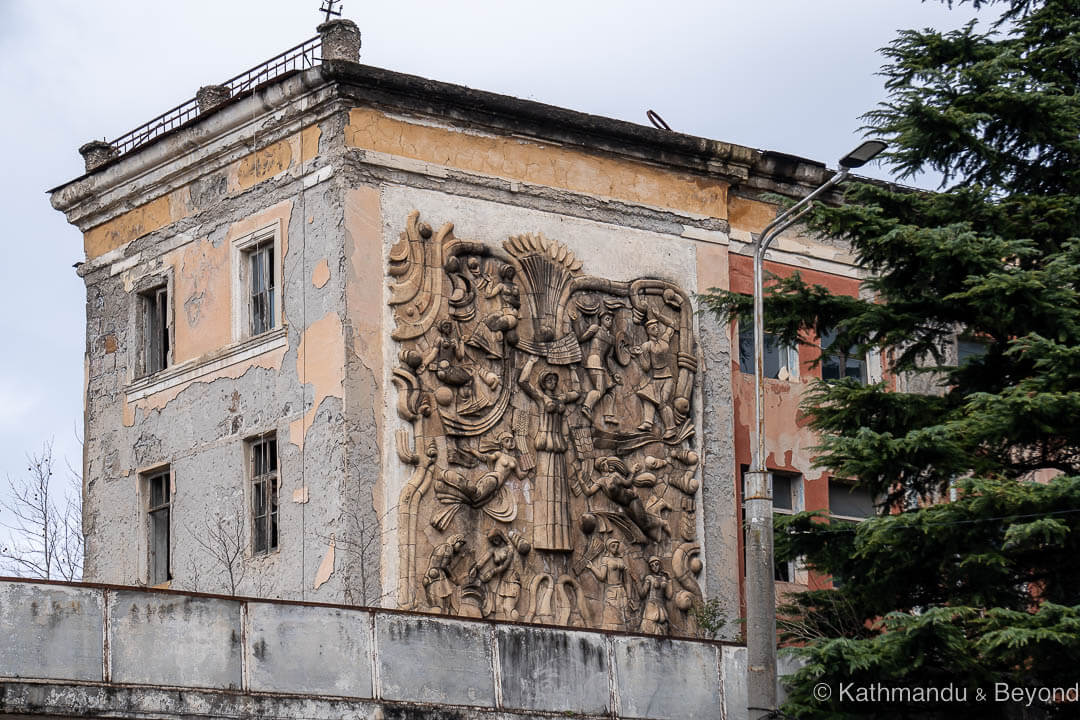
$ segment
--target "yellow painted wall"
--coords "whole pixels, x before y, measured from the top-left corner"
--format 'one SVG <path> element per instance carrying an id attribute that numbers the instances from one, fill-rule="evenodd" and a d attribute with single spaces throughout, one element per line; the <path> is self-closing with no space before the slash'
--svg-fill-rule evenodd
<path id="1" fill-rule="evenodd" d="M 390 117 L 374 109 L 353 108 L 344 133 L 347 146 L 382 152 L 473 172 L 648 205 L 721 218 L 727 217 L 727 183 L 686 173 L 671 171 L 644 163 L 571 149 L 523 138 L 482 135 L 414 123 Z"/>
<path id="2" fill-rule="evenodd" d="M 188 185 L 137 207 L 85 232 L 84 245 L 87 260 L 91 260 L 149 233 L 158 230 L 204 209 L 193 204 Z M 298 133 L 235 161 L 226 170 L 227 188 L 228 194 L 237 194 L 253 187 L 257 184 L 287 172 L 298 172 L 303 164 L 315 157 L 319 151 L 321 132 L 319 126 L 309 126 Z"/>

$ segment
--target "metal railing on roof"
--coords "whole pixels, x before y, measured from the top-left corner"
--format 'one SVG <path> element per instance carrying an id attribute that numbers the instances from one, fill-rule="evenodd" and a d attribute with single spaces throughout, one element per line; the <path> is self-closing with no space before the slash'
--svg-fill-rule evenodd
<path id="1" fill-rule="evenodd" d="M 230 95 L 234 97 L 263 83 L 290 72 L 310 68 L 320 63 L 321 36 L 316 36 L 222 83 L 230 89 Z M 200 115 L 197 99 L 192 98 L 109 142 L 117 156 L 121 156 L 183 125 Z"/>

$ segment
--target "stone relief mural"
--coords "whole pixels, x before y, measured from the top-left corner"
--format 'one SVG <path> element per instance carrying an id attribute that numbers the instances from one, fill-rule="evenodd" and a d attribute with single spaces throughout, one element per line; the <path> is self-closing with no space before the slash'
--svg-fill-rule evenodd
<path id="1" fill-rule="evenodd" d="M 702 566 L 696 535 L 699 454 L 694 451 L 693 400 L 697 359 L 691 303 L 683 290 L 670 282 L 646 277 L 622 283 L 587 274 L 569 246 L 539 235 L 511 236 L 500 249 L 455 237 L 450 222 L 435 232 L 413 211 L 389 258 L 390 298 L 399 363 L 393 372 L 398 413 L 413 426 L 397 433 L 397 455 L 413 471 L 399 498 L 399 604 L 404 608 L 467 616 L 663 634 L 696 635 L 694 608 L 703 601 L 698 581 Z"/>

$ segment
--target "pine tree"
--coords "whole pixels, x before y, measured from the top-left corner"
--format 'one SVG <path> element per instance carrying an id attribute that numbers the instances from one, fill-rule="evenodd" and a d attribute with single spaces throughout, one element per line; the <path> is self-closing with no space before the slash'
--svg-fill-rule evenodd
<path id="1" fill-rule="evenodd" d="M 878 348 L 892 373 L 882 384 L 861 386 L 849 381 L 816 385 L 804 406 L 821 438 L 818 462 L 838 477 L 853 478 L 880 499 L 878 516 L 852 527 L 807 512 L 778 521 L 777 557 L 802 561 L 836 580 L 836 588 L 803 593 L 791 598 L 781 623 L 806 665 L 794 678 L 785 713 L 798 718 L 1079 717 L 1080 698 L 1043 689 L 1076 687 L 1080 674 L 1080 193 L 1080 0 L 1012 0 L 995 4 L 999 19 L 989 27 L 972 23 L 954 32 L 904 31 L 884 51 L 888 101 L 866 116 L 868 130 L 892 143 L 890 158 L 900 180 L 929 169 L 945 177 L 937 194 L 870 182 L 850 185 L 843 206 L 816 208 L 811 229 L 847 241 L 869 274 L 873 300 L 836 296 L 795 276 L 773 282 L 766 293 L 766 330 L 792 342 L 832 329 L 839 347 Z M 749 298 L 716 290 L 705 302 L 725 319 L 749 312 Z M 909 688 L 873 702 L 850 702 L 839 691 L 847 688 Z M 957 337 L 978 343 L 986 352 L 959 362 L 946 351 Z M 936 388 L 928 394 L 898 392 L 896 378 L 921 378 Z M 951 687 L 957 696 L 935 700 L 919 689 Z M 831 700 L 814 697 L 819 682 L 830 687 Z M 1035 693 L 1001 702 L 1003 690 Z"/>

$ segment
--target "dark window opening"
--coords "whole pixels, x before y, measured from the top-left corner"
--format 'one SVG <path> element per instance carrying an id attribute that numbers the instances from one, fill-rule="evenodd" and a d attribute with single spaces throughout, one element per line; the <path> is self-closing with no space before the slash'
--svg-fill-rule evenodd
<path id="1" fill-rule="evenodd" d="M 149 497 L 148 508 L 149 530 L 149 580 L 151 585 L 157 585 L 171 580 L 170 563 L 170 535 L 171 487 L 169 470 L 164 470 L 148 477 L 146 481 Z"/>
<path id="2" fill-rule="evenodd" d="M 837 480 L 829 480 L 829 514 L 833 517 L 858 521 L 875 515 L 876 511 L 873 497 L 867 488 L 854 486 Z"/>
<path id="3" fill-rule="evenodd" d="M 802 511 L 803 507 L 801 489 L 801 476 L 796 474 L 787 474 L 771 470 L 770 474 L 772 486 L 774 516 L 779 515 L 789 515 Z M 774 552 L 774 580 L 782 582 L 797 582 L 795 573 L 797 561 L 783 561 L 776 558 Z M 740 467 L 743 475 L 744 498 L 746 485 L 745 475 L 749 472 L 749 467 L 744 465 Z M 745 508 L 740 508 L 740 518 L 743 524 L 745 533 Z"/>
<path id="4" fill-rule="evenodd" d="M 988 351 L 989 347 L 989 343 L 976 340 L 969 340 L 959 339 L 957 343 L 958 358 L 957 359 L 957 365 L 961 366 L 973 359 L 985 355 Z"/>
<path id="5" fill-rule="evenodd" d="M 275 326 L 275 308 L 274 246 L 272 241 L 259 244 L 248 252 L 250 267 L 249 287 L 250 295 L 250 335 L 258 335 L 272 330 Z"/>
<path id="6" fill-rule="evenodd" d="M 168 310 L 168 287 L 162 286 L 141 294 L 143 307 L 143 363 L 145 374 L 154 374 L 168 367 L 169 345 Z"/>
<path id="7" fill-rule="evenodd" d="M 250 443 L 252 519 L 252 554 L 266 554 L 278 548 L 278 462 L 275 437 L 266 437 Z"/>

